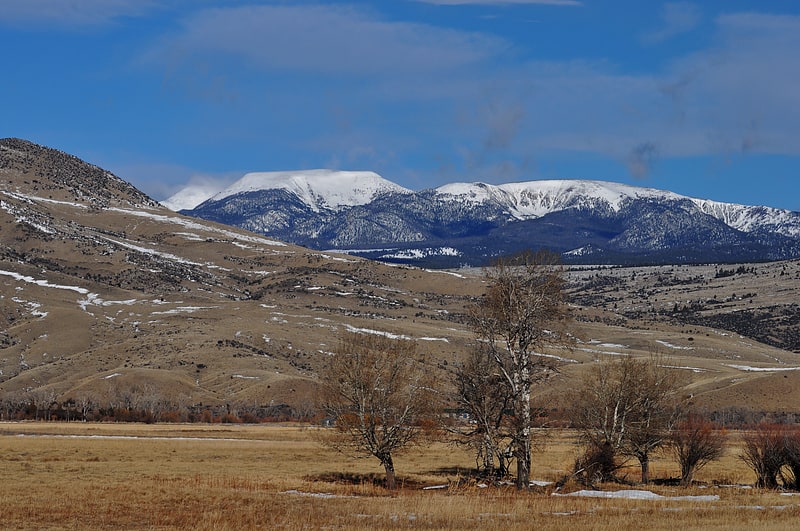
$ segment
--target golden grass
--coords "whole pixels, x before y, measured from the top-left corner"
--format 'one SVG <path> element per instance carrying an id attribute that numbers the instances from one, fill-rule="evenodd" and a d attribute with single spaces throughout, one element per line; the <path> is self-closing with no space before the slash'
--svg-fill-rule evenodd
<path id="1" fill-rule="evenodd" d="M 376 460 L 347 458 L 317 444 L 316 429 L 282 426 L 168 425 L 17 423 L 0 425 L 0 527 L 8 529 L 91 529 L 111 527 L 133 529 L 388 529 L 407 528 L 438 529 L 551 529 L 574 528 L 611 529 L 647 528 L 776 529 L 794 527 L 800 514 L 800 499 L 773 492 L 711 486 L 714 479 L 724 483 L 753 482 L 752 475 L 738 459 L 734 450 L 699 473 L 698 479 L 709 484 L 707 488 L 652 487 L 647 489 L 666 496 L 719 495 L 719 501 L 598 499 L 552 495 L 553 487 L 540 488 L 531 493 L 518 493 L 511 488 L 481 488 L 465 477 L 473 462 L 471 456 L 441 442 L 406 452 L 395 459 L 402 489 L 393 496 L 371 482 L 382 473 Z M 534 460 L 534 478 L 554 481 L 567 473 L 577 452 L 572 435 L 557 431 Z M 654 478 L 676 476 L 676 466 L 664 458 L 653 461 Z M 451 484 L 442 490 L 421 490 L 422 485 Z M 632 467 L 628 477 L 637 478 L 637 471 Z M 607 485 L 606 489 L 638 488 Z M 568 484 L 566 492 L 579 488 Z"/>

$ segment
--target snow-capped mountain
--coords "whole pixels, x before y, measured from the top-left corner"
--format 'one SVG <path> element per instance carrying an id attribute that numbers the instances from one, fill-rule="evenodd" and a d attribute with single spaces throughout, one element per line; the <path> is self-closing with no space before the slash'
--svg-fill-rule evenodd
<path id="1" fill-rule="evenodd" d="M 267 172 L 249 173 L 229 187 L 212 197 L 212 201 L 218 202 L 232 196 L 267 190 L 284 190 L 294 195 L 316 212 L 323 210 L 339 210 L 343 208 L 367 204 L 383 193 L 413 193 L 413 192 L 387 180 L 373 172 L 339 171 L 321 169 L 307 171 Z"/>
<path id="2" fill-rule="evenodd" d="M 580 180 L 544 180 L 493 185 L 482 183 L 455 183 L 417 192 L 400 187 L 373 173 L 318 170 L 307 172 L 252 173 L 185 214 L 241 227 L 273 237 L 319 249 L 338 249 L 375 259 L 432 266 L 481 265 L 497 256 L 527 249 L 544 247 L 562 253 L 566 261 L 593 263 L 725 262 L 751 260 L 773 260 L 800 256 L 800 213 L 760 206 L 744 206 L 688 197 L 666 191 L 602 181 Z"/>

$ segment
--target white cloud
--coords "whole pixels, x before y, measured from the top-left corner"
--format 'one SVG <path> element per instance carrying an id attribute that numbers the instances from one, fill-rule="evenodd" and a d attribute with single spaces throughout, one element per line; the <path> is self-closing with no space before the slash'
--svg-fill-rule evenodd
<path id="1" fill-rule="evenodd" d="M 29 23 L 65 26 L 79 26 L 103 24 L 120 17 L 131 16 L 140 16 L 157 7 L 157 2 L 149 0 L 0 0 L 0 20 L 9 23 Z"/>
<path id="2" fill-rule="evenodd" d="M 167 49 L 174 60 L 184 60 L 196 53 L 214 53 L 238 57 L 258 68 L 331 74 L 349 73 L 354 75 L 397 74 L 455 68 L 488 60 L 507 46 L 503 39 L 484 34 L 453 30 L 423 24 L 386 21 L 368 12 L 347 6 L 309 5 L 295 6 L 274 5 L 202 10 L 186 19 L 182 33 L 168 37 L 149 57 L 158 59 Z"/>
<path id="3" fill-rule="evenodd" d="M 123 164 L 106 163 L 100 162 L 101 166 L 107 168 L 121 178 L 129 182 L 156 200 L 164 200 L 189 187 L 190 191 L 183 194 L 190 198 L 179 198 L 175 201 L 191 201 L 195 197 L 208 193 L 208 197 L 220 191 L 242 176 L 243 172 L 227 172 L 218 174 L 202 173 L 184 166 L 173 164 L 145 163 Z M 188 208 L 184 203 L 180 203 L 180 208 Z"/>

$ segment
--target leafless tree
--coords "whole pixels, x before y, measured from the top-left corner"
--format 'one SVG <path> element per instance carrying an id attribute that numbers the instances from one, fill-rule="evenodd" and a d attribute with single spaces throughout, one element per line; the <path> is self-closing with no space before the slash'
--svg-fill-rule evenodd
<path id="1" fill-rule="evenodd" d="M 479 473 L 487 477 L 503 477 L 508 473 L 509 457 L 506 451 L 510 443 L 510 409 L 513 399 L 508 386 L 498 368 L 490 350 L 479 344 L 467 354 L 466 359 L 454 370 L 455 393 L 454 402 L 458 409 L 469 416 L 469 425 L 456 425 L 453 430 L 456 435 L 456 442 L 474 449 Z"/>
<path id="2" fill-rule="evenodd" d="M 50 420 L 50 413 L 53 403 L 55 402 L 56 394 L 54 390 L 46 388 L 38 388 L 30 391 L 29 393 L 30 399 L 35 409 L 35 417 L 38 421 L 41 414 L 43 420 Z"/>
<path id="3" fill-rule="evenodd" d="M 689 413 L 686 418 L 678 423 L 672 432 L 670 438 L 670 446 L 679 463 L 681 470 L 681 484 L 686 487 L 691 485 L 695 472 L 702 468 L 708 463 L 722 456 L 727 438 L 726 432 L 714 423 L 697 413 Z"/>
<path id="4" fill-rule="evenodd" d="M 634 415 L 631 419 L 627 439 L 622 446 L 622 452 L 637 459 L 640 463 L 642 483 L 647 484 L 649 480 L 649 463 L 652 452 L 667 444 L 673 428 L 680 417 L 683 404 L 678 394 L 681 382 L 677 371 L 664 367 L 660 358 L 650 358 L 640 366 L 635 383 L 638 393 Z"/>
<path id="5" fill-rule="evenodd" d="M 89 413 L 96 405 L 96 400 L 93 394 L 88 391 L 84 390 L 77 395 L 76 401 L 76 405 L 80 412 L 82 421 L 86 422 Z"/>
<path id="6" fill-rule="evenodd" d="M 756 473 L 756 487 L 773 489 L 778 487 L 778 475 L 785 462 L 785 452 L 784 448 L 786 432 L 785 426 L 774 424 L 760 424 L 743 435 L 744 447 L 739 457 Z"/>
<path id="7" fill-rule="evenodd" d="M 612 464 L 616 455 L 636 457 L 640 464 L 643 484 L 649 482 L 649 460 L 652 452 L 666 443 L 671 429 L 679 417 L 681 401 L 679 396 L 680 382 L 676 372 L 663 366 L 658 358 L 639 359 L 624 357 L 620 359 L 596 364 L 585 376 L 582 382 L 573 392 L 570 415 L 573 425 L 580 429 L 589 448 L 588 454 L 602 456 Z M 601 470 L 603 480 L 607 480 L 614 467 L 608 466 Z"/>
<path id="8" fill-rule="evenodd" d="M 435 424 L 432 419 L 436 411 L 437 395 L 434 390 L 434 375 L 425 362 L 424 355 L 418 354 L 414 342 L 377 335 L 347 333 L 341 340 L 332 358 L 321 374 L 322 389 L 320 406 L 335 422 L 335 431 L 323 440 L 340 451 L 353 451 L 359 455 L 371 455 L 379 460 L 386 472 L 386 487 L 392 491 L 397 488 L 393 458 L 396 453 L 431 432 Z"/>
<path id="9" fill-rule="evenodd" d="M 540 252 L 535 254 L 527 253 L 511 259 L 500 260 L 486 272 L 487 291 L 471 313 L 476 334 L 479 340 L 484 342 L 511 399 L 512 419 L 513 425 L 511 431 L 512 453 L 517 465 L 516 485 L 518 489 L 530 489 L 531 455 L 531 396 L 534 385 L 543 381 L 555 368 L 549 359 L 536 351 L 548 344 L 562 344 L 566 336 L 564 332 L 569 313 L 565 300 L 563 268 L 559 265 L 558 256 L 547 252 Z"/>
<path id="10" fill-rule="evenodd" d="M 784 461 L 785 465 L 791 472 L 791 478 L 785 478 L 786 486 L 795 490 L 800 490 L 800 430 L 797 426 L 787 427 L 785 428 L 784 443 Z"/>

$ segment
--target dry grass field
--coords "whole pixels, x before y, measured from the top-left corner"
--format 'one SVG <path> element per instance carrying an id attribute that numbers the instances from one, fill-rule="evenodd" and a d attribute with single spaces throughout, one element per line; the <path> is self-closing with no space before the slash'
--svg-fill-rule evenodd
<path id="1" fill-rule="evenodd" d="M 465 472 L 473 465 L 471 456 L 443 443 L 412 449 L 395 459 L 402 488 L 393 496 L 372 482 L 381 475 L 377 461 L 349 458 L 320 446 L 317 428 L 262 425 L 165 425 L 49 423 L 0 423 L 0 527 L 7 529 L 393 529 L 404 528 L 441 529 L 768 529 L 795 529 L 800 515 L 800 501 L 796 497 L 733 485 L 752 483 L 754 478 L 737 457 L 736 436 L 724 459 L 701 470 L 697 478 L 704 487 L 649 486 L 646 491 L 663 495 L 663 499 L 593 498 L 566 495 L 580 488 L 569 483 L 557 493 L 553 485 L 539 487 L 530 493 L 518 493 L 511 487 L 479 487 Z M 547 440 L 542 452 L 535 454 L 533 478 L 546 481 L 559 480 L 569 469 L 578 449 L 569 432 L 554 432 Z M 675 465 L 665 457 L 653 462 L 653 478 L 676 476 Z M 646 490 L 638 486 L 604 485 L 603 490 Z M 450 485 L 440 489 L 423 490 L 423 486 Z"/>

